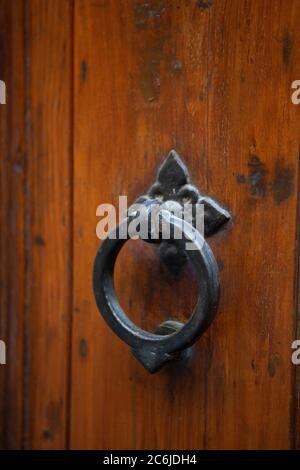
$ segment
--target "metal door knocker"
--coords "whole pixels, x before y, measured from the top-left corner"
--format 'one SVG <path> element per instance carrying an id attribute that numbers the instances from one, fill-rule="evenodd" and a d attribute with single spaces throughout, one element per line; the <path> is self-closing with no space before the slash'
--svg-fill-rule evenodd
<path id="1" fill-rule="evenodd" d="M 201 206 L 204 210 L 204 235 L 207 237 L 218 231 L 223 224 L 229 221 L 231 217 L 228 211 L 211 198 L 201 194 L 197 188 L 191 184 L 188 171 L 176 151 L 172 150 L 159 169 L 156 182 L 152 185 L 147 194 L 140 197 L 128 211 L 122 223 L 113 230 L 102 243 L 96 255 L 93 274 L 93 288 L 98 309 L 111 329 L 132 348 L 133 354 L 149 372 L 153 373 L 169 361 L 182 359 L 188 355 L 189 349 L 210 325 L 216 314 L 219 295 L 219 270 L 213 254 L 208 244 L 197 228 L 196 212 Z M 169 269 L 178 272 L 188 257 L 193 264 L 196 272 L 199 295 L 197 304 L 191 317 L 185 324 L 171 319 L 160 324 L 155 333 L 148 332 L 135 325 L 127 316 L 121 307 L 116 296 L 114 285 L 114 268 L 117 257 L 122 247 L 133 234 L 129 229 L 131 221 L 137 221 L 137 216 L 141 217 L 135 226 L 140 238 L 148 242 L 159 243 L 161 254 Z M 189 217 L 188 222 L 183 215 L 185 208 L 189 206 Z M 141 225 L 145 222 L 146 230 L 141 230 Z"/>

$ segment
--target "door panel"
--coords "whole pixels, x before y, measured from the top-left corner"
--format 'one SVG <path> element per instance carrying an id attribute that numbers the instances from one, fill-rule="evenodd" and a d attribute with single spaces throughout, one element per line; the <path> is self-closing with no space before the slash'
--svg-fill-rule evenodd
<path id="1" fill-rule="evenodd" d="M 296 3 L 275 2 L 271 12 L 267 2 L 216 2 L 204 9 L 201 2 L 82 2 L 75 4 L 74 243 L 74 303 L 72 368 L 73 372 L 71 447 L 130 448 L 288 448 L 291 444 L 291 403 L 288 392 L 292 384 L 291 343 L 294 338 L 294 300 L 295 248 L 299 129 L 297 108 L 290 103 L 290 85 L 299 68 L 298 52 L 294 46 L 298 36 Z M 210 242 L 221 266 L 221 299 L 218 318 L 197 345 L 189 369 L 177 370 L 175 365 L 152 376 L 142 369 L 124 344 L 117 339 L 98 316 L 90 286 L 90 271 L 98 244 L 94 230 L 96 222 L 95 209 L 102 201 L 117 204 L 117 196 L 127 194 L 130 203 L 152 183 L 155 170 L 169 149 L 174 147 L 181 153 L 198 185 L 230 208 L 235 222 Z M 162 271 L 156 250 L 133 242 L 122 252 L 116 283 L 124 308 L 136 322 L 152 328 L 161 320 L 192 309 L 189 285 L 189 271 L 181 284 L 180 296 L 167 289 L 171 282 Z"/>
<path id="2" fill-rule="evenodd" d="M 18 93 L 5 109 L 1 107 L 1 179 L 1 221 L 9 220 L 1 237 L 1 335 L 8 345 L 10 363 L 0 369 L 1 398 L 4 412 L 1 424 L 3 447 L 97 449 L 274 449 L 299 447 L 299 371 L 291 362 L 291 342 L 300 336 L 297 330 L 297 207 L 299 199 L 299 107 L 291 103 L 291 83 L 300 78 L 300 54 L 299 5 L 297 1 L 263 0 L 150 0 L 76 0 L 18 1 L 15 10 L 7 0 L 0 0 L 4 42 L 3 64 L 8 88 Z M 196 186 L 228 207 L 234 220 L 209 240 L 220 269 L 221 295 L 217 319 L 195 345 L 192 359 L 185 368 L 173 363 L 152 376 L 138 363 L 127 346 L 114 335 L 98 313 L 92 290 L 93 261 L 100 242 L 96 236 L 97 206 L 102 203 L 118 204 L 118 196 L 127 194 L 129 205 L 153 183 L 158 166 L 173 147 L 185 161 Z M 118 258 L 115 281 L 121 305 L 135 323 L 152 332 L 161 321 L 174 317 L 186 321 L 193 309 L 197 296 L 194 270 L 188 265 L 179 279 L 171 278 L 162 264 L 156 247 L 139 241 L 129 241 Z M 19 266 L 17 278 L 11 268 Z M 2 430 L 10 429 L 10 438 Z"/>

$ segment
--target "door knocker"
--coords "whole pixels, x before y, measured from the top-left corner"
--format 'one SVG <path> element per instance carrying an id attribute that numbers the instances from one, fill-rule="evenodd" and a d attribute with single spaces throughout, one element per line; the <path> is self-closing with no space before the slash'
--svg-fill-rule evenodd
<path id="1" fill-rule="evenodd" d="M 202 194 L 190 181 L 189 172 L 176 152 L 172 150 L 159 169 L 156 181 L 145 195 L 138 198 L 128 211 L 124 219 L 107 237 L 102 243 L 96 255 L 93 274 L 93 288 L 98 309 L 109 326 L 118 336 L 130 346 L 134 355 L 150 373 L 155 372 L 168 362 L 186 357 L 192 344 L 199 338 L 210 325 L 216 314 L 219 295 L 219 272 L 217 262 L 205 238 L 218 231 L 223 224 L 229 221 L 231 217 L 228 211 L 211 198 Z M 160 251 L 169 269 L 178 270 L 188 256 L 196 271 L 199 296 L 193 314 L 185 324 L 171 319 L 160 324 L 155 333 L 148 332 L 135 325 L 127 316 L 121 307 L 116 296 L 114 285 L 114 268 L 117 257 L 122 247 L 132 235 L 129 229 L 130 221 L 134 220 L 140 215 L 140 221 L 145 222 L 146 230 L 141 230 L 142 223 L 136 224 L 139 235 L 145 242 L 160 243 Z M 204 211 L 204 235 L 198 230 L 196 216 L 201 205 Z M 188 222 L 183 214 L 187 206 L 190 208 Z M 171 244 L 176 250 L 168 250 Z"/>

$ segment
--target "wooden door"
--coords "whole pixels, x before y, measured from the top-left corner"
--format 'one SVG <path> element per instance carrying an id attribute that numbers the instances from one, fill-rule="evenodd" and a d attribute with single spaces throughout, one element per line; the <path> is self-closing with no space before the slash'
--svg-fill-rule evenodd
<path id="1" fill-rule="evenodd" d="M 0 366 L 2 446 L 6 448 L 49 449 L 285 449 L 299 447 L 299 368 L 291 363 L 292 342 L 300 337 L 297 327 L 297 227 L 300 106 L 292 103 L 292 82 L 300 79 L 300 6 L 298 0 L 148 0 L 28 0 L 1 0 L 0 79 L 6 81 L 7 103 L 1 106 L 1 338 L 7 344 L 7 364 Z M 221 272 L 221 295 L 217 319 L 195 346 L 192 360 L 184 369 L 171 365 L 152 375 L 143 369 L 123 342 L 112 333 L 98 313 L 92 290 L 92 265 L 100 241 L 96 238 L 96 207 L 103 202 L 117 205 L 119 195 L 127 195 L 130 204 L 152 184 L 158 167 L 171 148 L 178 150 L 199 188 L 228 207 L 234 221 L 209 240 Z M 128 241 L 117 262 L 116 289 L 126 313 L 139 325 L 151 331 L 163 320 L 176 317 L 187 320 L 197 297 L 193 272 L 188 268 L 178 280 L 169 276 L 161 263 L 156 247 L 139 241 Z"/>

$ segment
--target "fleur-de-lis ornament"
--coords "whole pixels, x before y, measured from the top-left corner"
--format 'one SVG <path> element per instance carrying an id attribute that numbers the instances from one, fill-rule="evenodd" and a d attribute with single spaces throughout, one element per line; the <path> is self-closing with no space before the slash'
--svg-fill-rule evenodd
<path id="1" fill-rule="evenodd" d="M 218 231 L 220 227 L 231 219 L 230 213 L 215 200 L 201 193 L 195 185 L 191 184 L 190 176 L 187 168 L 176 151 L 172 149 L 158 170 L 156 182 L 151 186 L 146 195 L 140 197 L 136 202 L 141 203 L 148 199 L 156 199 L 162 202 L 171 201 L 175 201 L 183 207 L 188 203 L 194 206 L 200 204 L 204 204 L 204 235 L 208 237 Z"/>

